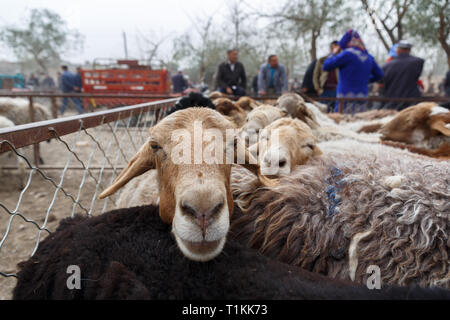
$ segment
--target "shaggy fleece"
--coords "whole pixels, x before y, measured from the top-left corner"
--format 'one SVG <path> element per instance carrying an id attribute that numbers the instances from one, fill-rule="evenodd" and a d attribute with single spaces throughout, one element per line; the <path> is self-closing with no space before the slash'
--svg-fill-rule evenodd
<path id="1" fill-rule="evenodd" d="M 325 147 L 323 157 L 297 167 L 291 175 L 282 178 L 278 186 L 267 188 L 251 189 L 255 177 L 241 169 L 232 171 L 232 189 L 236 202 L 246 214 L 235 215 L 231 228 L 242 242 L 271 258 L 334 278 L 354 280 L 359 283 L 366 283 L 368 266 L 373 265 L 380 266 L 382 284 L 433 286 L 450 287 L 449 235 L 450 229 L 450 162 L 430 160 L 420 156 L 409 156 L 402 150 L 388 152 L 393 148 L 347 141 L 348 149 L 332 152 Z"/>
<path id="2" fill-rule="evenodd" d="M 77 216 L 62 221 L 57 231 L 46 238 L 40 245 L 35 255 L 25 262 L 21 263 L 17 286 L 14 291 L 14 299 L 340 299 L 369 299 L 373 298 L 400 299 L 413 298 L 450 299 L 450 291 L 434 289 L 388 287 L 381 290 L 369 290 L 362 286 L 331 279 L 271 260 L 248 248 L 243 247 L 233 240 L 228 240 L 224 250 L 217 259 L 204 263 L 190 261 L 180 253 L 170 233 L 170 226 L 163 223 L 158 216 L 158 207 L 147 206 L 116 210 L 92 218 Z M 81 289 L 69 290 L 66 285 L 68 275 L 66 271 L 69 265 L 78 265 L 81 270 Z"/>

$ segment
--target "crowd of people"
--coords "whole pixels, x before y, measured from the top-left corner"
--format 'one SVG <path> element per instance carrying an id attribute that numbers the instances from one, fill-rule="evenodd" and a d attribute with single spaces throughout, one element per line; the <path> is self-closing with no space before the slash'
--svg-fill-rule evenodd
<path id="1" fill-rule="evenodd" d="M 388 59 L 381 67 L 368 51 L 360 35 L 356 30 L 350 29 L 344 34 L 340 40 L 331 42 L 328 54 L 311 62 L 306 71 L 301 85 L 295 77 L 289 87 L 286 69 L 278 60 L 277 55 L 271 54 L 265 63 L 261 65 L 258 74 L 253 77 L 250 85 L 253 93 L 261 96 L 279 95 L 288 91 L 299 91 L 316 99 L 325 98 L 367 98 L 370 92 L 374 92 L 380 96 L 390 98 L 417 98 L 422 96 L 423 86 L 420 79 L 423 69 L 424 59 L 411 55 L 412 44 L 404 40 L 399 41 L 391 48 Z M 235 48 L 227 51 L 227 59 L 218 66 L 216 74 L 216 90 L 235 96 L 242 96 L 247 94 L 247 78 L 244 65 L 238 59 L 238 52 Z M 355 100 L 344 103 L 342 112 L 351 113 L 365 111 L 368 103 Z M 174 92 L 180 93 L 187 89 L 187 84 L 181 70 L 172 79 Z M 376 107 L 381 108 L 393 108 L 401 110 L 409 106 L 412 102 L 399 101 L 394 103 L 378 103 Z M 328 100 L 323 102 L 328 104 L 328 112 L 339 111 L 339 103 Z M 446 94 L 450 96 L 450 70 L 443 84 Z"/>
<path id="2" fill-rule="evenodd" d="M 80 93 L 82 90 L 81 67 L 77 67 L 75 73 L 70 72 L 67 66 L 63 65 L 61 68 L 61 72 L 58 72 L 57 77 L 57 84 L 55 80 L 46 72 L 40 80 L 34 73 L 31 73 L 26 83 L 27 87 L 33 90 L 52 91 L 59 91 L 63 93 Z M 78 113 L 82 114 L 84 111 L 80 98 L 69 98 L 65 97 L 62 99 L 62 103 L 60 107 L 60 114 L 63 115 L 68 105 L 70 99 L 72 101 Z"/>

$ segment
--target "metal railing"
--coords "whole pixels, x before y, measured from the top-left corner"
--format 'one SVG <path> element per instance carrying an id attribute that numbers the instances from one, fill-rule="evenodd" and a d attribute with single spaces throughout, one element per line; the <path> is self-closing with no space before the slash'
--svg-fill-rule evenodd
<path id="1" fill-rule="evenodd" d="M 61 219 L 78 213 L 90 215 L 104 212 L 115 207 L 120 196 L 120 191 L 114 196 L 101 201 L 97 199 L 98 194 L 111 183 L 148 137 L 148 129 L 161 120 L 178 99 L 172 98 L 160 101 L 144 103 L 102 111 L 38 122 L 0 129 L 0 161 L 17 162 L 4 165 L 1 175 L 4 182 L 0 187 L 0 298 L 10 298 L 14 280 L 17 276 L 16 264 L 35 253 L 43 236 L 50 234 L 57 226 L 57 222 Z M 40 144 L 42 153 L 37 155 L 50 165 L 40 166 L 35 154 L 34 165 L 30 159 L 29 146 Z M 30 96 L 30 108 L 32 108 L 34 96 Z M 22 180 L 19 187 L 13 181 Z"/>

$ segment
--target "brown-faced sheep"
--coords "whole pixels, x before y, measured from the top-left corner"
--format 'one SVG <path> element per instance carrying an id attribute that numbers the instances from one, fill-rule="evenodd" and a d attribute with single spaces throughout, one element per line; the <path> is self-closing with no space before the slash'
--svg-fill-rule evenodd
<path id="1" fill-rule="evenodd" d="M 245 97 L 240 97 L 236 102 L 237 105 L 247 112 L 249 112 L 251 111 L 260 105 L 262 104 L 258 102 L 249 97 L 243 96 Z"/>
<path id="2" fill-rule="evenodd" d="M 238 104 L 227 98 L 220 98 L 213 100 L 216 110 L 233 122 L 238 129 L 244 125 L 246 117 L 246 113 Z"/>
<path id="3" fill-rule="evenodd" d="M 298 167 L 291 175 L 280 179 L 279 185 L 266 188 L 252 188 L 253 177 L 243 170 L 233 170 L 232 187 L 236 202 L 246 214 L 233 217 L 232 228 L 238 238 L 269 257 L 335 278 L 350 279 L 360 283 L 365 281 L 367 268 L 371 265 L 380 267 L 382 283 L 388 284 L 450 287 L 450 261 L 449 257 L 450 237 L 450 166 L 448 162 L 440 162 L 417 155 L 410 155 L 404 151 L 379 144 L 360 143 L 353 140 L 326 142 L 330 145 L 341 143 L 341 151 L 328 151 L 326 146 L 319 144 L 324 154 L 321 158 L 313 159 L 306 164 Z"/>
<path id="4" fill-rule="evenodd" d="M 338 280 L 334 280 L 291 266 L 271 260 L 231 239 L 227 243 L 221 255 L 209 262 L 195 262 L 187 259 L 178 251 L 170 234 L 170 227 L 159 220 L 157 207 L 150 206 L 116 210 L 92 218 L 77 216 L 63 220 L 57 231 L 46 238 L 40 245 L 36 253 L 28 261 L 21 263 L 13 298 L 17 300 L 22 299 L 158 299 L 187 299 L 191 300 L 236 299 L 450 299 L 450 292 L 442 289 L 405 288 L 384 286 L 379 290 L 370 290 L 366 287 Z M 79 289 L 69 289 L 68 284 L 75 284 L 69 280 L 68 266 L 77 267 L 80 272 Z"/>
<path id="5" fill-rule="evenodd" d="M 384 142 L 397 142 L 406 144 L 406 148 L 411 151 L 440 157 L 450 159 L 450 111 L 443 107 L 437 105 L 436 103 L 425 102 L 407 108 L 401 111 L 389 122 L 383 125 L 379 131 L 381 135 L 380 139 Z M 408 145 L 413 148 L 407 148 Z"/>
<path id="6" fill-rule="evenodd" d="M 285 175 L 289 175 L 297 165 L 301 165 L 305 163 L 310 159 L 321 154 L 321 150 L 316 144 L 316 140 L 309 126 L 297 119 L 283 118 L 275 121 L 270 124 L 261 131 L 258 146 L 259 155 L 258 160 L 263 174 L 276 176 Z"/>
<path id="7" fill-rule="evenodd" d="M 260 169 L 257 163 L 237 138 L 234 126 L 217 111 L 207 108 L 189 108 L 172 113 L 150 129 L 150 137 L 111 185 L 99 195 L 101 199 L 113 194 L 135 177 L 156 168 L 160 195 L 160 216 L 163 221 L 172 225 L 172 230 L 178 245 L 183 254 L 190 259 L 204 261 L 212 259 L 220 253 L 226 240 L 229 227 L 229 220 L 233 212 L 233 200 L 230 187 L 230 171 L 233 163 L 239 163 L 259 176 L 261 183 L 270 184 L 269 180 L 260 174 Z"/>

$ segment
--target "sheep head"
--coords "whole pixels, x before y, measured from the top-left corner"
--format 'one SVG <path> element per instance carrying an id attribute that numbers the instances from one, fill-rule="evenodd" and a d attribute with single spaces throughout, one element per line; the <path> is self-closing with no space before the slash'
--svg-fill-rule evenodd
<path id="1" fill-rule="evenodd" d="M 440 143 L 450 143 L 450 112 L 449 110 L 434 103 L 425 102 L 407 108 L 398 113 L 391 121 L 382 126 L 380 130 L 381 136 L 381 140 L 387 140 L 396 141 L 432 149 L 438 148 Z"/>
<path id="2" fill-rule="evenodd" d="M 109 188 L 102 192 L 99 198 L 104 198 L 114 193 L 132 179 L 151 169 L 157 168 L 160 197 L 159 215 L 163 221 L 172 225 L 172 230 L 179 248 L 186 257 L 198 261 L 208 261 L 220 253 L 224 245 L 234 207 L 230 184 L 231 164 L 240 163 L 258 176 L 262 185 L 269 185 L 273 183 L 261 174 L 256 160 L 252 158 L 248 151 L 237 137 L 232 124 L 216 111 L 208 108 L 188 108 L 169 115 L 150 130 L 150 137 Z"/>
<path id="3" fill-rule="evenodd" d="M 259 151 L 259 160 L 261 168 L 261 172 L 270 176 L 289 175 L 297 165 L 301 165 L 305 163 L 310 159 L 323 153 L 316 143 L 315 138 L 309 126 L 297 119 L 283 118 L 273 122 L 264 129 L 261 133 L 258 145 Z"/>

